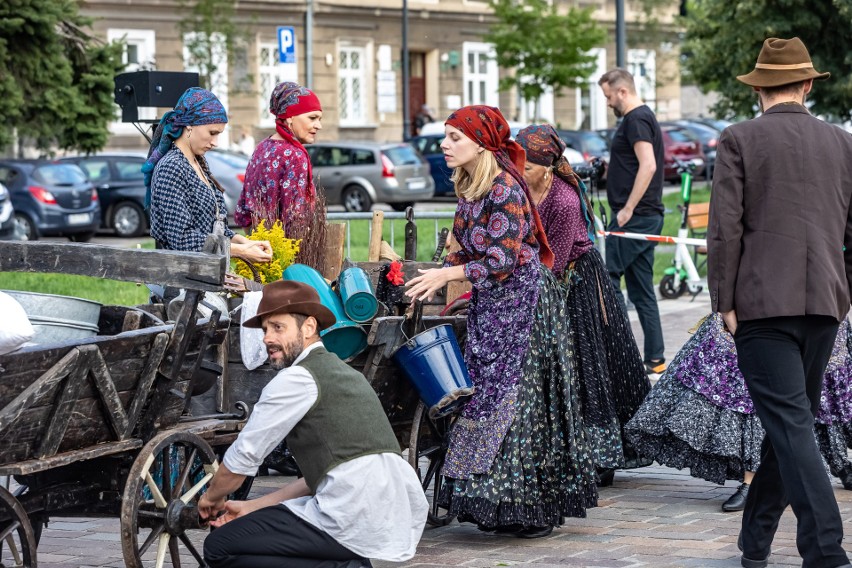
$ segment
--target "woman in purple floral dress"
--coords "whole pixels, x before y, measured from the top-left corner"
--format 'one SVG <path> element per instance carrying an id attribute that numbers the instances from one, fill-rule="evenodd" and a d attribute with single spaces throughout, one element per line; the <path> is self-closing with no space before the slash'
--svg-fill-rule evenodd
<path id="1" fill-rule="evenodd" d="M 734 340 L 725 327 L 720 314 L 713 313 L 702 321 L 692 337 L 681 349 L 626 428 L 626 433 L 641 452 L 662 464 L 681 469 L 690 468 L 691 475 L 721 484 L 728 480 L 745 481 L 722 507 L 726 511 L 742 510 L 748 490 L 748 482 L 760 463 L 760 451 L 764 433 L 738 366 Z M 852 447 L 852 329 L 845 319 L 840 326 L 824 377 L 823 391 L 814 429 L 819 447 L 831 473 L 839 477 L 846 489 L 852 489 L 852 465 L 847 456 L 847 448 Z"/>
<path id="2" fill-rule="evenodd" d="M 515 139 L 525 149 L 527 160 L 524 175 L 555 256 L 553 272 L 564 283 L 574 347 L 575 367 L 579 378 L 584 421 L 595 463 L 601 473 L 601 485 L 611 484 L 613 468 L 648 466 L 652 461 L 640 457 L 622 434 L 622 428 L 633 416 L 651 388 L 627 315 L 619 302 L 601 256 L 593 246 L 594 227 L 584 187 L 563 155 L 566 145 L 551 125 L 532 125 L 521 130 Z"/>
<path id="3" fill-rule="evenodd" d="M 236 225 L 253 229 L 263 220 L 268 229 L 278 220 L 282 222 L 287 238 L 308 240 L 302 247 L 319 245 L 310 242 L 309 230 L 314 221 L 317 192 L 313 182 L 311 162 L 304 145 L 315 142 L 317 132 L 321 129 L 322 109 L 319 99 L 312 91 L 293 82 L 283 82 L 276 86 L 270 98 L 270 112 L 276 116 L 276 133 L 260 142 L 253 153 L 246 170 L 244 185 L 235 212 Z"/>
<path id="4" fill-rule="evenodd" d="M 459 199 L 452 233 L 461 250 L 448 255 L 443 268 L 427 270 L 409 282 L 408 295 L 416 299 L 429 298 L 450 281 L 472 281 L 473 287 L 468 317 L 465 359 L 475 391 L 453 426 L 443 474 L 449 479 L 438 500 L 462 521 L 475 522 L 480 529 L 527 538 L 546 536 L 568 516 L 584 516 L 586 508 L 597 505 L 594 467 L 579 410 L 579 390 L 573 367 L 572 346 L 564 295 L 550 269 L 553 257 L 522 175 L 525 160 L 523 150 L 510 139 L 509 126 L 497 108 L 474 106 L 458 110 L 445 121 L 446 136 L 441 146 L 449 167 L 455 168 L 453 178 Z"/>

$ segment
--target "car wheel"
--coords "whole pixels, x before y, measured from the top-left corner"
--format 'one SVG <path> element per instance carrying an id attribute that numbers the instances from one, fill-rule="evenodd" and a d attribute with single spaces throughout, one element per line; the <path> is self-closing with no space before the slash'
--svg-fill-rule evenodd
<path id="1" fill-rule="evenodd" d="M 395 203 L 391 203 L 390 205 L 392 209 L 396 211 L 403 212 L 410 206 L 412 206 L 415 204 L 412 202 L 399 202 Z"/>
<path id="2" fill-rule="evenodd" d="M 120 237 L 137 237 L 143 233 L 145 226 L 145 215 L 143 209 L 137 204 L 129 201 L 125 201 L 118 204 L 114 207 L 112 215 L 112 227 L 115 231 L 116 235 Z"/>
<path id="3" fill-rule="evenodd" d="M 341 201 L 346 211 L 351 212 L 365 212 L 370 211 L 372 204 L 371 198 L 363 187 L 355 185 L 345 187 L 341 195 Z"/>
<path id="4" fill-rule="evenodd" d="M 95 236 L 96 232 L 94 231 L 87 232 L 68 235 L 69 242 L 78 242 L 82 243 L 89 242 Z"/>
<path id="5" fill-rule="evenodd" d="M 23 233 L 29 241 L 38 240 L 39 237 L 37 228 L 33 220 L 26 214 L 15 212 L 15 218 L 17 223 Z"/>

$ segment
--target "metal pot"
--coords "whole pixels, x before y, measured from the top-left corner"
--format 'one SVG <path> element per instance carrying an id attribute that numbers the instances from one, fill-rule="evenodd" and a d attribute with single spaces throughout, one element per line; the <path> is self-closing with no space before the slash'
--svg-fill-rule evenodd
<path id="1" fill-rule="evenodd" d="M 66 296 L 11 290 L 2 290 L 21 304 L 35 330 L 35 335 L 32 340 L 33 343 L 44 344 L 83 339 L 97 335 L 99 331 L 98 325 L 102 304 L 90 300 Z"/>

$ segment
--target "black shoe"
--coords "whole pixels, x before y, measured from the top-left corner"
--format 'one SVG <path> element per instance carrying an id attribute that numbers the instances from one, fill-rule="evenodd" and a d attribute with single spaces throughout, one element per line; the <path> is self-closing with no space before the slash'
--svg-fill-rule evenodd
<path id="1" fill-rule="evenodd" d="M 666 370 L 667 366 L 665 363 L 665 359 L 658 359 L 660 360 L 647 361 L 644 363 L 645 367 L 646 375 L 657 375 L 661 374 Z"/>
<path id="2" fill-rule="evenodd" d="M 852 490 L 852 467 L 848 467 L 842 470 L 838 476 L 845 490 Z"/>
<path id="3" fill-rule="evenodd" d="M 611 468 L 602 468 L 597 470 L 598 479 L 597 484 L 598 487 L 608 487 L 613 485 L 615 469 Z"/>
<path id="4" fill-rule="evenodd" d="M 525 527 L 519 524 L 513 524 L 497 527 L 495 534 L 498 536 L 531 539 L 544 537 L 550 535 L 553 530 L 553 526 L 537 527 Z"/>
<path id="5" fill-rule="evenodd" d="M 722 510 L 725 512 L 730 512 L 743 511 L 745 507 L 747 497 L 749 489 L 749 484 L 745 483 L 742 483 L 731 497 L 722 504 Z"/>
<path id="6" fill-rule="evenodd" d="M 764 568 L 768 565 L 769 553 L 767 556 L 761 560 L 748 558 L 744 555 L 741 556 L 741 566 L 744 568 Z M 742 553 L 743 549 L 742 532 L 739 533 L 737 543 L 738 548 Z"/>

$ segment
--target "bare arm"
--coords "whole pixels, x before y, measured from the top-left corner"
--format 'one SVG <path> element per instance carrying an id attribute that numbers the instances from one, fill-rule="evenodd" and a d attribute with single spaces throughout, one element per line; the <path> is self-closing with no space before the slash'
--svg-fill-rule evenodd
<path id="1" fill-rule="evenodd" d="M 631 192 L 625 205 L 618 213 L 617 218 L 619 226 L 623 226 L 632 218 L 634 210 L 646 192 L 656 172 L 656 159 L 654 153 L 652 143 L 645 141 L 637 141 L 634 145 L 634 151 L 639 162 L 638 169 Z"/>

